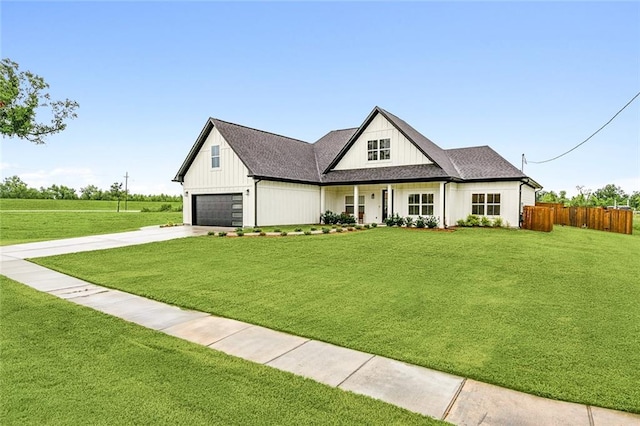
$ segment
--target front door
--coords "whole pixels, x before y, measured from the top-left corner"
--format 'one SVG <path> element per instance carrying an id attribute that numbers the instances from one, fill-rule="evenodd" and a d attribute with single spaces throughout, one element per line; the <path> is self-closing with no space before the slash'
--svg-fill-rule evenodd
<path id="1" fill-rule="evenodd" d="M 388 191 L 389 190 L 386 189 L 382 190 L 382 218 L 383 222 L 389 215 L 389 212 L 393 213 L 393 198 L 394 190 L 392 190 L 391 195 L 391 207 L 390 211 L 388 208 L 387 195 Z"/>

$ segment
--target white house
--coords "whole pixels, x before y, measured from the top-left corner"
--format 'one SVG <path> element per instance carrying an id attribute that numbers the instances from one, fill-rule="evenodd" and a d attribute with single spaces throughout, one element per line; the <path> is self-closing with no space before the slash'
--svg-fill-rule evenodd
<path id="1" fill-rule="evenodd" d="M 470 214 L 499 218 L 513 226 L 518 226 L 523 205 L 535 205 L 535 191 L 542 187 L 487 146 L 443 150 L 400 118 L 376 106 L 360 127 L 331 131 L 314 143 L 310 143 L 212 118 L 208 120 L 173 180 L 183 185 L 183 220 L 186 224 L 225 226 L 255 226 L 318 223 L 323 211 L 358 213 L 359 220 L 365 223 L 381 222 L 389 215 L 397 213 L 402 216 L 438 216 L 441 226 L 453 225 Z"/>

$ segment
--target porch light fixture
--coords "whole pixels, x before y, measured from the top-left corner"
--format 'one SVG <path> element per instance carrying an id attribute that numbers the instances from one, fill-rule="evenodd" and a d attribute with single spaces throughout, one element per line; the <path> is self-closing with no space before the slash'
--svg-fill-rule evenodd
<path id="1" fill-rule="evenodd" d="M 375 199 L 375 195 L 373 192 L 371 195 L 371 199 Z"/>
<path id="2" fill-rule="evenodd" d="M 250 190 L 248 187 L 246 190 L 246 195 L 249 196 L 250 194 Z"/>

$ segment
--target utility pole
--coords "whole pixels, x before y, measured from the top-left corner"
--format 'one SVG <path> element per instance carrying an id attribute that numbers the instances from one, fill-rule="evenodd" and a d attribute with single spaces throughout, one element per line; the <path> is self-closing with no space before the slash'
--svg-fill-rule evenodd
<path id="1" fill-rule="evenodd" d="M 128 191 L 128 180 L 129 176 L 127 171 L 124 177 L 125 177 L 125 212 L 127 209 Z"/>
<path id="2" fill-rule="evenodd" d="M 526 162 L 525 154 L 523 152 L 521 159 L 521 172 L 524 173 L 524 165 Z"/>

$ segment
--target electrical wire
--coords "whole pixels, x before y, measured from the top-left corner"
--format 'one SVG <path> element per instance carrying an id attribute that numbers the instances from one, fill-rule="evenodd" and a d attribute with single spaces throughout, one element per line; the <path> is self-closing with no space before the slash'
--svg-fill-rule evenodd
<path id="1" fill-rule="evenodd" d="M 542 161 L 533 161 L 523 160 L 528 164 L 540 164 L 550 162 L 566 155 L 573 151 L 588 141 L 603 129 L 609 124 L 625 109 L 637 98 L 640 96 L 640 92 L 639 92 L 616 113 L 613 117 L 597 130 L 587 138 L 583 141 L 574 147 L 567 151 L 553 158 Z"/>

